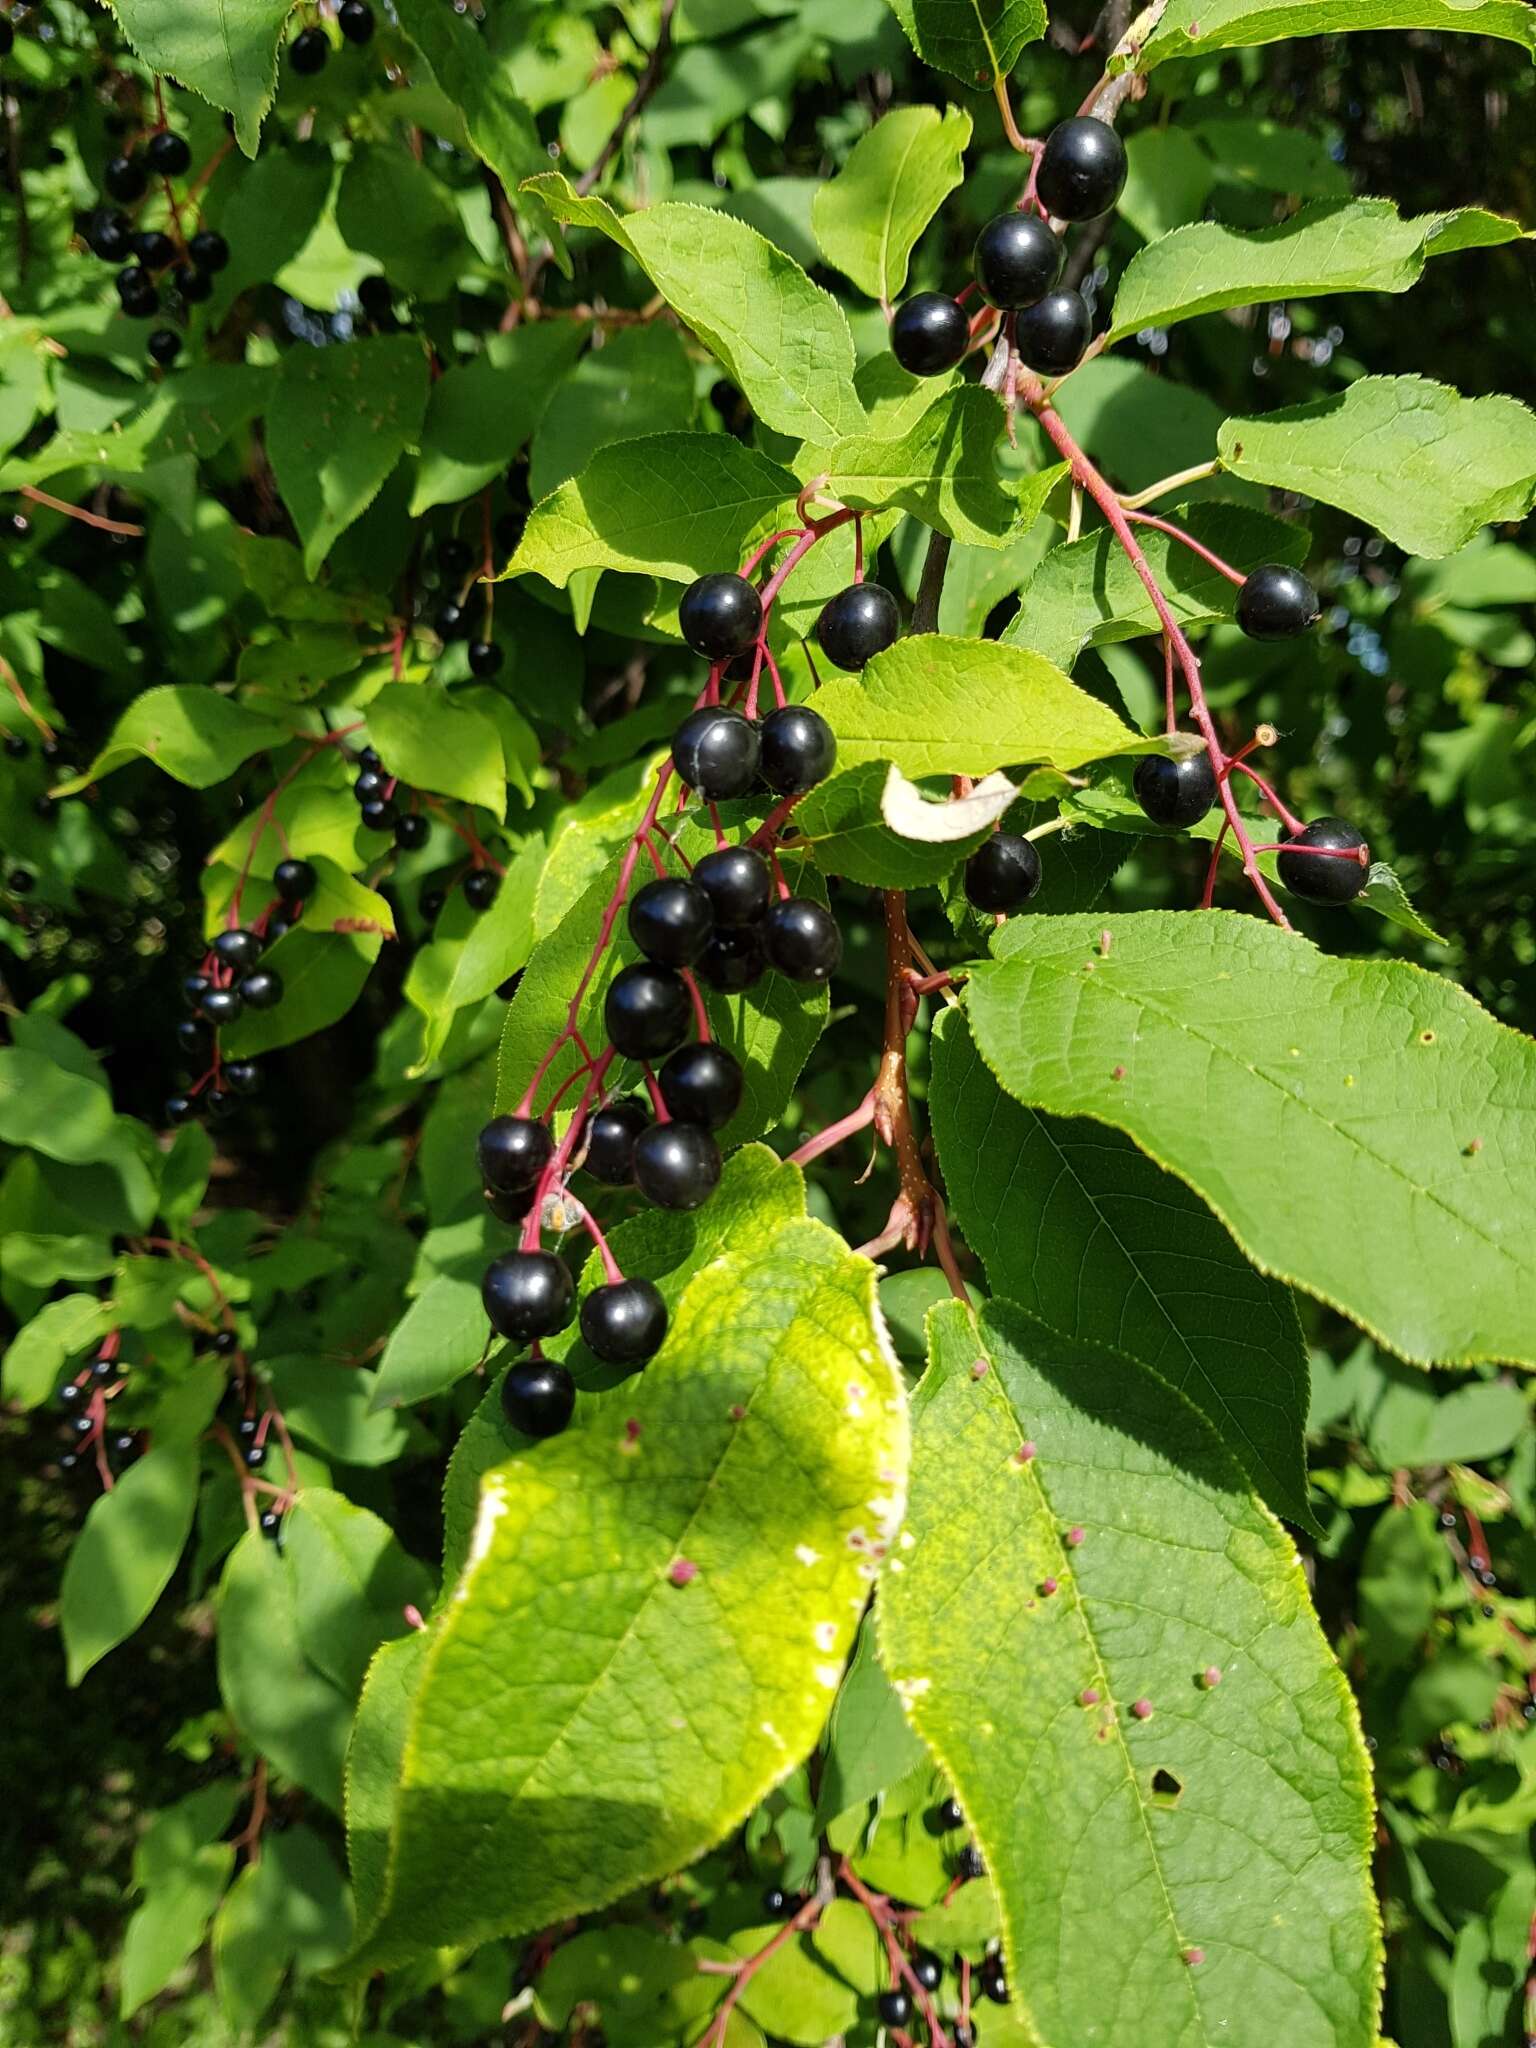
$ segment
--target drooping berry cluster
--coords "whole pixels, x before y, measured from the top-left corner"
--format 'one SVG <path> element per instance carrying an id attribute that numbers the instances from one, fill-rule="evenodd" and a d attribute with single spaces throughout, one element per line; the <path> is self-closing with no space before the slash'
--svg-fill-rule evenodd
<path id="1" fill-rule="evenodd" d="M 486 581 L 486 614 L 483 635 L 473 639 L 466 592 L 476 559 L 468 543 L 454 535 L 441 540 L 436 551 L 437 566 L 447 586 L 460 595 L 445 597 L 432 614 L 432 628 L 445 646 L 460 639 L 468 639 L 467 658 L 471 674 L 487 681 L 500 673 L 504 664 L 503 650 L 490 636 L 491 583 Z"/>
<path id="2" fill-rule="evenodd" d="M 185 238 L 171 183 L 184 177 L 191 165 L 191 151 L 184 137 L 164 126 L 149 136 L 141 151 L 132 149 L 113 158 L 104 166 L 103 185 L 107 201 L 89 216 L 84 228 L 86 243 L 101 260 L 119 267 L 116 286 L 123 313 L 130 318 L 152 319 L 162 308 L 161 286 L 155 280 L 168 272 L 173 297 L 183 310 L 210 297 L 214 276 L 228 265 L 231 251 L 223 235 L 202 228 Z M 169 368 L 182 352 L 182 335 L 172 326 L 159 326 L 150 333 L 147 355 L 158 367 Z M 168 201 L 166 226 L 160 228 L 144 226 L 141 216 L 154 179 L 160 182 Z"/>
<path id="3" fill-rule="evenodd" d="M 313 76 L 323 70 L 331 54 L 331 45 L 323 28 L 313 25 L 301 30 L 289 45 L 288 54 L 291 69 L 300 76 Z M 337 26 L 343 38 L 356 45 L 365 45 L 373 38 L 376 28 L 376 18 L 366 0 L 343 0 L 336 13 Z"/>

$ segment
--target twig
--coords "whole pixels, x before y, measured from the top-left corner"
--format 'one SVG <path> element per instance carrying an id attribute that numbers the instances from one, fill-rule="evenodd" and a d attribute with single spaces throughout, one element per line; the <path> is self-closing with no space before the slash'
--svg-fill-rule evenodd
<path id="1" fill-rule="evenodd" d="M 662 0 L 657 37 L 635 88 L 598 156 L 577 181 L 574 189 L 578 195 L 585 196 L 593 189 L 619 149 L 628 130 L 658 86 L 670 47 L 676 0 Z"/>

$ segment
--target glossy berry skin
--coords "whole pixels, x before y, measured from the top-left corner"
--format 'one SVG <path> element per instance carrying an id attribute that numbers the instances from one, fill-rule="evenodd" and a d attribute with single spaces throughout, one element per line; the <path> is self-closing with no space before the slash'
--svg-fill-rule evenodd
<path id="1" fill-rule="evenodd" d="M 113 264 L 125 263 L 133 248 L 133 237 L 126 218 L 121 213 L 108 209 L 103 209 L 92 215 L 86 237 L 94 254 L 103 261 Z"/>
<path id="2" fill-rule="evenodd" d="M 1360 895 L 1369 882 L 1369 849 L 1359 830 L 1340 818 L 1326 817 L 1310 822 L 1303 831 L 1290 837 L 1277 862 L 1280 880 L 1291 893 L 1310 903 L 1329 906 L 1348 903 Z M 1307 848 L 1324 850 L 1308 854 Z"/>
<path id="3" fill-rule="evenodd" d="M 961 1850 L 958 1860 L 958 1874 L 968 1882 L 983 1877 L 986 1869 L 985 1861 L 980 1851 L 973 1845 L 968 1845 Z"/>
<path id="4" fill-rule="evenodd" d="M 221 1088 L 210 1088 L 202 1098 L 204 1110 L 209 1122 L 220 1122 L 233 1112 L 236 1105 L 228 1091 Z"/>
<path id="5" fill-rule="evenodd" d="M 279 862 L 274 872 L 274 887 L 279 898 L 286 904 L 302 903 L 313 894 L 318 884 L 317 872 L 310 862 L 301 858 L 290 858 Z"/>
<path id="6" fill-rule="evenodd" d="M 179 296 L 188 304 L 205 302 L 212 296 L 213 280 L 210 275 L 182 263 L 172 273 L 171 281 Z"/>
<path id="7" fill-rule="evenodd" d="M 191 1098 L 183 1094 L 177 1094 L 166 1098 L 163 1107 L 163 1112 L 166 1123 L 173 1126 L 184 1124 L 192 1119 L 196 1114 L 195 1104 Z"/>
<path id="8" fill-rule="evenodd" d="M 153 362 L 163 368 L 168 368 L 179 356 L 183 346 L 181 337 L 172 329 L 158 329 L 150 334 L 147 344 L 147 352 Z"/>
<path id="9" fill-rule="evenodd" d="M 356 45 L 367 44 L 374 35 L 376 24 L 372 8 L 363 0 L 343 0 L 337 15 L 338 26 L 344 38 Z"/>
<path id="10" fill-rule="evenodd" d="M 816 636 L 823 653 L 833 665 L 849 673 L 861 670 L 867 661 L 893 644 L 899 633 L 899 613 L 895 597 L 881 585 L 860 581 L 830 598 L 817 619 Z"/>
<path id="11" fill-rule="evenodd" d="M 911 2019 L 913 2007 L 910 1995 L 897 1987 L 881 1992 L 876 1999 L 876 2010 L 879 2018 L 885 2026 L 904 2028 Z"/>
<path id="12" fill-rule="evenodd" d="M 465 877 L 462 885 L 465 898 L 474 910 L 483 911 L 493 903 L 499 890 L 500 878 L 493 870 L 483 869 L 472 869 Z"/>
<path id="13" fill-rule="evenodd" d="M 709 900 L 717 929 L 733 929 L 758 923 L 766 913 L 772 893 L 771 871 L 765 857 L 749 846 L 727 846 L 705 856 L 694 867 L 692 880 Z"/>
<path id="14" fill-rule="evenodd" d="M 467 630 L 464 606 L 454 601 L 446 601 L 437 607 L 433 617 L 433 629 L 445 643 L 462 636 Z"/>
<path id="15" fill-rule="evenodd" d="M 556 1254 L 543 1250 L 517 1250 L 497 1256 L 486 1270 L 482 1282 L 482 1300 L 489 1320 L 500 1336 L 520 1343 L 549 1336 L 567 1327 L 575 1312 L 575 1289 L 568 1267 Z"/>
<path id="16" fill-rule="evenodd" d="M 504 653 L 502 648 L 493 642 L 475 641 L 468 647 L 468 664 L 472 674 L 480 678 L 492 678 L 500 672 L 504 663 Z"/>
<path id="17" fill-rule="evenodd" d="M 996 2004 L 1003 2005 L 1011 2002 L 1005 1970 L 1000 1956 L 990 1955 L 983 1960 L 978 1972 L 978 1983 L 983 1995 Z"/>
<path id="18" fill-rule="evenodd" d="M 761 1896 L 762 1909 L 768 1918 L 775 1920 L 784 1918 L 788 1910 L 790 1901 L 784 1890 L 776 1886 L 769 1886 Z"/>
<path id="19" fill-rule="evenodd" d="M 281 1515 L 277 1510 L 270 1509 L 262 1511 L 258 1519 L 258 1526 L 263 1537 L 275 1543 L 280 1537 L 282 1521 Z"/>
<path id="20" fill-rule="evenodd" d="M 220 962 L 236 970 L 255 966 L 262 952 L 262 943 L 255 933 L 243 928 L 236 927 L 219 932 L 213 941 L 212 950 Z"/>
<path id="21" fill-rule="evenodd" d="M 661 877 L 643 886 L 631 900 L 628 914 L 629 934 L 646 958 L 656 964 L 677 968 L 692 966 L 698 960 L 714 933 L 714 914 L 707 894 L 690 879 Z"/>
<path id="22" fill-rule="evenodd" d="M 692 1016 L 687 986 L 673 968 L 638 962 L 620 970 L 607 991 L 604 1010 L 605 1026 L 610 1042 L 623 1057 L 647 1061 L 662 1059 L 683 1041 Z"/>
<path id="23" fill-rule="evenodd" d="M 228 266 L 231 252 L 226 238 L 218 231 L 203 229 L 193 235 L 188 246 L 192 262 L 198 270 L 210 274 L 218 273 Z"/>
<path id="24" fill-rule="evenodd" d="M 260 1084 L 260 1071 L 255 1061 L 250 1060 L 226 1061 L 221 1068 L 222 1077 L 226 1087 L 238 1095 L 250 1095 L 258 1091 Z"/>
<path id="25" fill-rule="evenodd" d="M 397 846 L 405 851 L 419 850 L 429 840 L 431 827 L 429 818 L 424 813 L 415 812 L 402 815 L 395 822 L 394 835 Z"/>
<path id="26" fill-rule="evenodd" d="M 156 288 L 148 272 L 135 263 L 118 273 L 116 284 L 123 313 L 130 318 L 149 318 L 158 310 L 160 301 Z"/>
<path id="27" fill-rule="evenodd" d="M 1246 635 L 1265 642 L 1298 637 L 1315 625 L 1321 613 L 1314 587 L 1297 569 L 1279 564 L 1263 566 L 1251 572 L 1239 589 L 1236 607 L 1236 621 Z"/>
<path id="28" fill-rule="evenodd" d="M 954 298 L 939 292 L 922 292 L 907 300 L 895 311 L 890 330 L 892 350 L 899 364 L 912 375 L 923 377 L 943 374 L 958 365 L 970 343 L 970 324 L 965 310 Z"/>
<path id="29" fill-rule="evenodd" d="M 533 1205 L 536 1189 L 530 1188 L 514 1193 L 500 1193 L 492 1189 L 485 1189 L 483 1193 L 487 1209 L 499 1222 L 511 1226 L 522 1224 Z"/>
<path id="30" fill-rule="evenodd" d="M 683 1045 L 667 1059 L 657 1078 L 661 1094 L 670 1115 L 680 1122 L 697 1124 L 716 1131 L 728 1123 L 741 1104 L 745 1078 L 740 1064 L 730 1052 L 716 1044 L 695 1042 Z"/>
<path id="31" fill-rule="evenodd" d="M 832 911 L 810 899 L 791 896 L 772 905 L 762 926 L 764 947 L 770 964 L 790 979 L 807 983 L 822 983 L 829 980 L 842 958 L 842 937 Z"/>
<path id="32" fill-rule="evenodd" d="M 650 1125 L 637 1139 L 634 1152 L 634 1179 L 641 1192 L 656 1206 L 669 1210 L 690 1211 L 704 1204 L 718 1183 L 722 1165 L 719 1150 L 711 1134 L 698 1125 L 673 1122 Z"/>
<path id="33" fill-rule="evenodd" d="M 212 1029 L 203 1018 L 185 1018 L 178 1021 L 176 1028 L 177 1041 L 182 1053 L 190 1064 L 199 1065 L 205 1061 L 211 1053 L 212 1043 Z"/>
<path id="34" fill-rule="evenodd" d="M 480 1131 L 476 1144 L 477 1161 L 483 1186 L 500 1193 L 514 1193 L 533 1188 L 552 1156 L 555 1142 L 547 1125 L 526 1117 L 506 1114 L 494 1118 Z"/>
<path id="35" fill-rule="evenodd" d="M 381 797 L 390 780 L 378 768 L 364 768 L 355 779 L 352 792 L 356 801 L 361 805 Z"/>
<path id="36" fill-rule="evenodd" d="M 242 997 L 233 989 L 212 988 L 203 997 L 201 1003 L 202 1014 L 216 1029 L 233 1023 L 243 1009 Z"/>
<path id="37" fill-rule="evenodd" d="M 936 1811 L 935 1820 L 940 1830 L 947 1832 L 964 1826 L 964 1814 L 958 1800 L 951 1798 L 943 1802 Z"/>
<path id="38" fill-rule="evenodd" d="M 579 1321 L 582 1338 L 595 1355 L 608 1364 L 631 1366 L 646 1363 L 660 1349 L 668 1328 L 668 1311 L 659 1290 L 644 1278 L 630 1278 L 594 1289 L 582 1300 Z"/>
<path id="39" fill-rule="evenodd" d="M 397 814 L 393 801 L 381 798 L 372 798 L 361 803 L 361 818 L 365 827 L 372 831 L 384 832 L 392 830 Z"/>
<path id="40" fill-rule="evenodd" d="M 977 282 L 986 301 L 1002 310 L 1015 311 L 1031 306 L 1056 286 L 1064 256 L 1061 243 L 1044 221 L 1013 210 L 995 218 L 981 231 L 974 248 L 974 265 Z"/>
<path id="41" fill-rule="evenodd" d="M 1133 792 L 1146 817 L 1160 825 L 1187 828 L 1204 818 L 1217 798 L 1217 783 L 1208 753 L 1202 749 L 1199 753 L 1176 761 L 1160 756 L 1144 756 L 1138 763 L 1133 776 Z"/>
<path id="42" fill-rule="evenodd" d="M 134 237 L 134 252 L 139 262 L 151 273 L 167 268 L 175 260 L 176 247 L 169 235 L 157 230 L 138 233 Z"/>
<path id="43" fill-rule="evenodd" d="M 1062 375 L 1075 368 L 1081 360 L 1092 336 L 1092 316 L 1082 294 L 1072 289 L 1057 289 L 1017 315 L 1015 330 L 1019 355 L 1029 368 L 1044 375 Z"/>
<path id="44" fill-rule="evenodd" d="M 283 984 L 281 977 L 270 968 L 259 968 L 244 976 L 238 984 L 239 993 L 246 1006 L 254 1010 L 263 1010 L 275 1007 L 282 1000 Z"/>
<path id="45" fill-rule="evenodd" d="M 1100 217 L 1115 205 L 1126 183 L 1127 159 L 1124 146 L 1114 128 L 1090 117 L 1078 116 L 1059 122 L 1048 138 L 1039 165 L 1035 190 L 1051 215 L 1063 221 L 1078 222 Z"/>
<path id="46" fill-rule="evenodd" d="M 682 782 L 709 801 L 720 801 L 745 795 L 755 786 L 760 757 L 760 729 L 737 711 L 725 707 L 707 706 L 691 712 L 677 729 L 672 743 L 672 758 Z"/>
<path id="47" fill-rule="evenodd" d="M 774 710 L 762 721 L 760 775 L 769 788 L 780 794 L 799 794 L 826 779 L 835 764 L 837 751 L 835 738 L 826 720 L 810 706 L 793 704 Z"/>
<path id="48" fill-rule="evenodd" d="M 184 137 L 170 130 L 161 130 L 151 137 L 146 146 L 145 155 L 149 169 L 156 175 L 163 177 L 181 177 L 191 166 L 191 149 Z"/>
<path id="49" fill-rule="evenodd" d="M 143 164 L 131 155 L 120 155 L 108 161 L 103 174 L 103 187 L 111 197 L 125 204 L 132 204 L 144 196 L 148 183 L 148 174 Z"/>
<path id="50" fill-rule="evenodd" d="M 324 67 L 330 54 L 329 40 L 318 27 L 302 30 L 289 46 L 289 61 L 295 73 L 305 76 L 317 75 Z"/>
<path id="51" fill-rule="evenodd" d="M 537 1439 L 547 1439 L 560 1433 L 568 1426 L 574 1412 L 575 1386 L 568 1369 L 557 1363 L 544 1360 L 525 1360 L 512 1364 L 502 1382 L 501 1405 L 506 1421 L 517 1431 Z"/>
<path id="52" fill-rule="evenodd" d="M 684 593 L 679 606 L 679 624 L 684 640 L 695 653 L 715 664 L 744 654 L 754 645 L 762 629 L 763 611 L 760 595 L 751 583 L 735 573 L 712 573 L 696 579 Z"/>
<path id="53" fill-rule="evenodd" d="M 631 1183 L 633 1176 L 633 1156 L 636 1139 L 650 1122 L 649 1110 L 637 1098 L 625 1097 L 611 1102 L 594 1113 L 589 1122 L 584 1163 L 587 1172 L 604 1185 L 623 1186 Z"/>
<path id="54" fill-rule="evenodd" d="M 943 1965 L 941 1959 L 930 1951 L 918 1950 L 912 1956 L 910 1966 L 913 1976 L 925 1991 L 933 1992 L 939 1987 L 943 1976 Z"/>
<path id="55" fill-rule="evenodd" d="M 245 1449 L 243 1454 L 246 1465 L 252 1469 L 257 1469 L 266 1462 L 267 1453 L 265 1445 L 252 1441 Z"/>
<path id="56" fill-rule="evenodd" d="M 1022 908 L 1032 899 L 1041 884 L 1041 860 L 1032 843 L 1018 835 L 998 831 L 964 864 L 964 886 L 968 901 L 981 912 L 1006 914 Z"/>
<path id="57" fill-rule="evenodd" d="M 697 964 L 697 976 L 711 987 L 723 993 L 739 993 L 755 985 L 766 971 L 768 963 L 761 926 L 719 931 Z"/>

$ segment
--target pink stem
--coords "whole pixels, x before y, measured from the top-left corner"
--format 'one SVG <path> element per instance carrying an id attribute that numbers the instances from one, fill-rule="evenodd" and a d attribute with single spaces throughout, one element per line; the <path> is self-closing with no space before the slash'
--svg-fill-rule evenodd
<path id="1" fill-rule="evenodd" d="M 1281 799 L 1271 783 L 1244 760 L 1235 758 L 1227 765 L 1249 777 L 1258 788 L 1264 799 L 1268 802 L 1291 832 L 1299 832 L 1304 829 L 1303 822 Z"/>
<path id="2" fill-rule="evenodd" d="M 1215 569 L 1229 581 L 1240 587 L 1247 579 L 1245 575 L 1235 569 L 1212 551 L 1175 524 L 1159 517 L 1138 510 L 1126 512 L 1124 516 L 1134 523 L 1151 527 L 1180 542 Z"/>
<path id="3" fill-rule="evenodd" d="M 813 1137 L 807 1140 L 788 1156 L 788 1163 L 804 1166 L 873 1123 L 875 1108 L 875 1091 L 872 1086 L 857 1107 Z"/>

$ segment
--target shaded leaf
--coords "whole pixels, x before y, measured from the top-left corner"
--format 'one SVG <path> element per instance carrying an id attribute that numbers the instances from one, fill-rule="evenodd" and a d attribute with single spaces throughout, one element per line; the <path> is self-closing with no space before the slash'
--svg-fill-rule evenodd
<path id="1" fill-rule="evenodd" d="M 963 182 L 963 154 L 971 135 L 971 117 L 959 109 L 914 106 L 891 109 L 858 141 L 834 178 L 816 186 L 811 216 L 822 255 L 871 298 L 890 303 L 904 288 L 912 249 L 949 194 Z"/>

